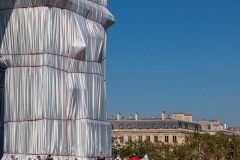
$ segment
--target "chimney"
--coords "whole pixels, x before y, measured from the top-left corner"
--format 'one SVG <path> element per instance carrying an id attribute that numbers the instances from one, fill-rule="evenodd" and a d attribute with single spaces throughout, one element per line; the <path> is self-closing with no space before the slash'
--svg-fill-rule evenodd
<path id="1" fill-rule="evenodd" d="M 162 114 L 162 120 L 165 120 L 165 111 L 163 111 Z"/>
<path id="2" fill-rule="evenodd" d="M 138 115 L 139 115 L 137 111 L 135 114 L 135 118 L 136 122 L 138 119 Z"/>
<path id="3" fill-rule="evenodd" d="M 118 122 L 121 118 L 121 113 L 119 111 L 117 114 L 117 120 Z"/>

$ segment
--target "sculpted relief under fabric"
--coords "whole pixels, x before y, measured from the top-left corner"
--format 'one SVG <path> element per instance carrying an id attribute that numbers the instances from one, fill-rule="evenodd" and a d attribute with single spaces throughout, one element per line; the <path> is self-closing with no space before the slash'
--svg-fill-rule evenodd
<path id="1" fill-rule="evenodd" d="M 111 155 L 111 126 L 106 120 L 106 94 L 105 69 L 106 47 L 106 35 L 105 30 L 114 23 L 114 18 L 106 8 L 106 0 L 4 0 L 0 0 L 0 155 L 3 153 L 2 159 L 9 160 L 13 153 L 19 160 L 25 160 L 28 158 L 36 158 L 36 154 L 44 156 L 51 154 L 57 159 L 61 160 L 78 158 L 79 159 L 95 159 L 100 151 L 104 151 L 106 159 L 110 159 Z"/>

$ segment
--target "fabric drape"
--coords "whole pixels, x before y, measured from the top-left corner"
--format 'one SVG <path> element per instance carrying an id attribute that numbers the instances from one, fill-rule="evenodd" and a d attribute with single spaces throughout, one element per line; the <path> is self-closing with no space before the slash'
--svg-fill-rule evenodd
<path id="1" fill-rule="evenodd" d="M 25 160 L 29 158 L 34 158 L 38 155 L 45 157 L 50 153 L 56 159 L 62 160 L 75 158 L 83 160 L 96 159 L 100 151 L 104 151 L 106 159 L 111 159 L 111 127 L 106 118 L 106 83 L 105 79 L 106 49 L 106 29 L 114 23 L 114 18 L 105 7 L 108 1 L 104 0 L 6 0 L 0 0 L 0 152 L 3 152 L 3 160 L 9 160 L 12 153 L 20 160 Z"/>

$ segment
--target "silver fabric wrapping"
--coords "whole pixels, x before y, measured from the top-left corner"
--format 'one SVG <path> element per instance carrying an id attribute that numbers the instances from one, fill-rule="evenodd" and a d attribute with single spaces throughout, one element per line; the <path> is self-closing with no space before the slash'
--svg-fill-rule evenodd
<path id="1" fill-rule="evenodd" d="M 5 75 L 5 71 L 1 69 L 0 70 L 0 159 L 3 153 L 3 146 L 4 142 L 3 144 L 4 138 L 4 129 L 3 131 L 4 127 L 4 85 Z"/>
<path id="2" fill-rule="evenodd" d="M 9 160 L 13 153 L 19 160 L 34 159 L 38 155 L 45 157 L 50 153 L 56 159 L 62 160 L 75 158 L 84 160 L 95 159 L 100 151 L 104 151 L 106 159 L 111 159 L 111 126 L 106 120 L 106 93 L 105 70 L 106 46 L 106 38 L 105 29 L 114 23 L 114 18 L 105 7 L 107 3 L 105 0 L 0 0 L 0 101 L 0 155 L 3 151 L 3 160 Z"/>

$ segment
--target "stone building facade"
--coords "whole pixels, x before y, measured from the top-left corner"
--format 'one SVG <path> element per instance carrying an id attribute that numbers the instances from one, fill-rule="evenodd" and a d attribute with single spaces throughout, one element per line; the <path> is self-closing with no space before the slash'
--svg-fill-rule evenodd
<path id="1" fill-rule="evenodd" d="M 213 119 L 215 120 L 208 120 L 202 119 L 204 120 L 198 120 L 193 122 L 196 123 L 200 125 L 201 125 L 202 131 L 203 133 L 207 133 L 212 134 L 212 135 L 218 133 L 216 132 L 221 132 L 226 134 L 227 135 L 231 136 L 234 133 L 230 131 L 226 128 L 228 128 L 227 125 L 228 124 L 222 124 L 218 122 L 220 121 Z"/>
<path id="2" fill-rule="evenodd" d="M 236 137 L 240 137 L 240 127 L 231 127 L 227 129 L 229 130 L 227 131 L 232 132 L 232 136 Z"/>
<path id="3" fill-rule="evenodd" d="M 189 114 L 186 114 L 187 119 L 184 120 L 184 113 L 183 115 L 183 119 L 179 120 L 182 117 L 177 117 L 178 119 L 174 118 L 174 114 L 171 116 L 166 116 L 164 111 L 163 113 L 162 111 L 162 116 L 157 117 L 145 118 L 139 118 L 139 117 L 138 113 L 135 113 L 135 116 L 130 116 L 127 118 L 122 118 L 121 113 L 117 113 L 117 118 L 111 117 L 107 120 L 111 123 L 112 127 L 112 137 L 117 138 L 118 142 L 121 144 L 123 144 L 128 141 L 135 141 L 133 140 L 141 141 L 148 140 L 154 142 L 161 141 L 165 143 L 178 143 L 180 144 L 184 142 L 185 138 L 185 136 L 192 133 L 196 131 L 201 131 L 201 125 L 192 122 L 192 116 L 191 118 Z"/>
<path id="4" fill-rule="evenodd" d="M 190 114 L 188 114 L 180 112 L 175 112 L 177 113 L 172 113 L 174 114 L 169 117 L 170 118 L 171 118 L 184 121 L 191 122 L 192 122 L 192 115 Z"/>

